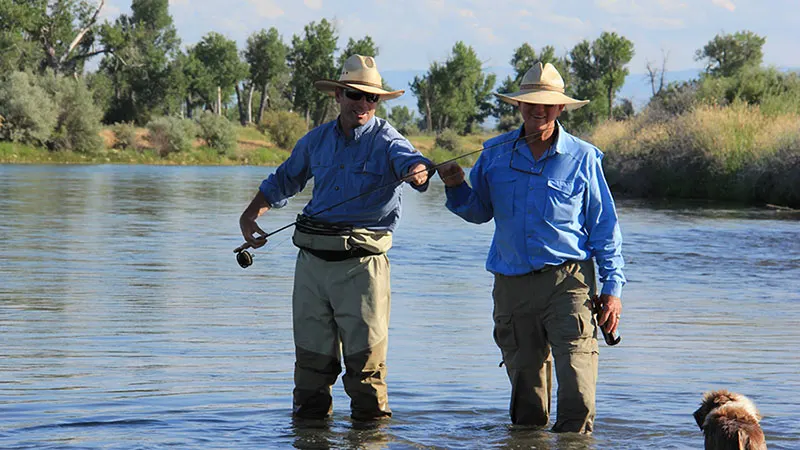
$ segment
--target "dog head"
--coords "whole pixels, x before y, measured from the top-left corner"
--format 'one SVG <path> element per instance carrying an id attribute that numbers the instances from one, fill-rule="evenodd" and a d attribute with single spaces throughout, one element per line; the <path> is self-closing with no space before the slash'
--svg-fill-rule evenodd
<path id="1" fill-rule="evenodd" d="M 696 422 L 699 428 L 703 430 L 706 419 L 710 412 L 717 408 L 730 403 L 736 403 L 738 407 L 747 412 L 758 422 L 761 418 L 760 414 L 750 399 L 743 395 L 725 390 L 715 390 L 717 391 L 708 392 L 704 394 L 700 407 L 693 413 Z"/>

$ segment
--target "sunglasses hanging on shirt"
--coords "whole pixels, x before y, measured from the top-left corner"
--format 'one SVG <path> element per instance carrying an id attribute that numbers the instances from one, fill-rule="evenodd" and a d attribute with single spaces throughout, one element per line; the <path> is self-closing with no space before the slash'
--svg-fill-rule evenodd
<path id="1" fill-rule="evenodd" d="M 344 89 L 344 95 L 348 98 L 352 100 L 357 101 L 361 100 L 362 98 L 366 98 L 366 102 L 375 103 L 380 99 L 380 95 L 367 93 L 360 91 L 348 89 Z"/>

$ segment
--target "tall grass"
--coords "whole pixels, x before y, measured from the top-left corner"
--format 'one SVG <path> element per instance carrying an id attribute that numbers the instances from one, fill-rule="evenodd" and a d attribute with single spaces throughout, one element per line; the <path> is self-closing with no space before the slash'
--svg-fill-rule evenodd
<path id="1" fill-rule="evenodd" d="M 653 120 L 646 112 L 626 122 L 608 122 L 597 127 L 588 139 L 607 153 L 604 165 L 609 182 L 617 192 L 640 197 L 669 197 L 714 199 L 756 203 L 773 203 L 795 207 L 800 206 L 800 113 L 777 114 L 772 111 L 765 112 L 758 106 L 735 103 L 729 107 L 698 106 L 683 114 L 664 120 Z"/>

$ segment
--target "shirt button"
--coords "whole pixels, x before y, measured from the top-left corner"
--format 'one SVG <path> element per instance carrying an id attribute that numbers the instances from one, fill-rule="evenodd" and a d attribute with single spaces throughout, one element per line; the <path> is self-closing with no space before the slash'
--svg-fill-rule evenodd
<path id="1" fill-rule="evenodd" d="M 343 164 L 339 166 L 340 169 L 344 169 L 344 165 Z"/>
<path id="2" fill-rule="evenodd" d="M 339 187 L 337 186 L 334 188 L 337 192 L 339 189 Z"/>

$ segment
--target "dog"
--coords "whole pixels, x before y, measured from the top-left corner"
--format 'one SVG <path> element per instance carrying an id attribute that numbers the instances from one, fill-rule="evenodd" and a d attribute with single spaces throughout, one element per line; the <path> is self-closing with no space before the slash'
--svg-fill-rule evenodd
<path id="1" fill-rule="evenodd" d="M 766 450 L 767 448 L 763 431 L 760 425 L 761 416 L 757 409 L 750 399 L 743 395 L 725 390 L 719 390 L 705 393 L 700 406 L 693 414 L 697 424 L 704 433 L 706 450 Z"/>

